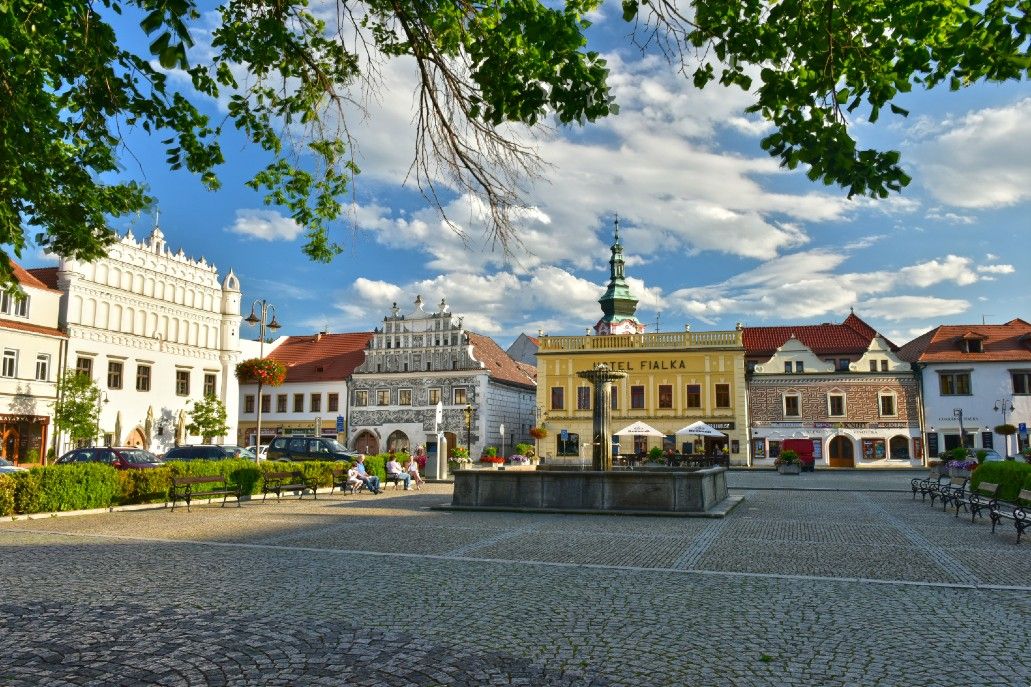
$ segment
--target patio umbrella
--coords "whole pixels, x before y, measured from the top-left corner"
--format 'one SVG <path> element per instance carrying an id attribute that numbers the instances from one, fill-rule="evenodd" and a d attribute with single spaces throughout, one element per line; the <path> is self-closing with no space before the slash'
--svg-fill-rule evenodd
<path id="1" fill-rule="evenodd" d="M 664 433 L 641 421 L 638 421 L 615 433 L 618 436 L 640 436 L 665 437 Z"/>
<path id="2" fill-rule="evenodd" d="M 697 421 L 677 431 L 676 435 L 691 435 L 709 437 L 725 437 L 725 434 L 700 421 Z"/>
<path id="3" fill-rule="evenodd" d="M 118 446 L 121 445 L 122 421 L 122 415 L 120 410 L 116 413 L 116 418 L 114 428 L 114 445 Z"/>

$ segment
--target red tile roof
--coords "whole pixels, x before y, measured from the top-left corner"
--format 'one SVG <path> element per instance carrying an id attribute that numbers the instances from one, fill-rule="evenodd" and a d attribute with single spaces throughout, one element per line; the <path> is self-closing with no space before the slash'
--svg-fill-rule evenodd
<path id="1" fill-rule="evenodd" d="M 29 332 L 44 334 L 52 336 L 66 338 L 67 334 L 59 329 L 24 322 L 5 319 L 0 318 L 0 328 L 10 329 Z"/>
<path id="2" fill-rule="evenodd" d="M 944 325 L 931 330 L 904 345 L 899 351 L 900 358 L 911 362 L 959 362 L 970 363 L 984 361 L 994 362 L 1013 361 L 1031 361 L 1031 324 L 1019 318 L 1001 325 Z M 967 353 L 965 342 L 972 339 L 981 339 L 983 353 Z"/>
<path id="3" fill-rule="evenodd" d="M 283 362 L 287 367 L 286 382 L 308 382 L 345 380 L 364 359 L 364 352 L 373 335 L 372 331 L 363 333 L 321 334 L 309 336 L 290 336 L 266 357 Z"/>
<path id="4" fill-rule="evenodd" d="M 536 382 L 537 376 L 537 369 L 535 365 L 528 364 L 520 361 L 514 361 L 519 368 L 521 370 L 529 377 Z"/>
<path id="5" fill-rule="evenodd" d="M 788 340 L 792 335 L 812 350 L 817 356 L 841 354 L 846 355 L 861 355 L 866 351 L 877 332 L 852 312 L 841 324 L 797 325 L 761 327 L 744 327 L 742 338 L 747 356 L 770 356 Z M 898 348 L 888 340 L 889 345 L 893 349 Z"/>
<path id="6" fill-rule="evenodd" d="M 13 269 L 15 278 L 24 286 L 28 286 L 44 290 L 48 290 L 57 291 L 57 280 L 56 275 L 57 271 L 57 267 L 47 268 L 38 268 L 27 270 L 23 268 L 12 260 L 10 262 Z M 46 272 L 46 278 L 39 272 Z M 52 271 L 52 277 L 49 276 Z"/>
<path id="7" fill-rule="evenodd" d="M 529 388 L 535 388 L 535 382 L 522 367 L 505 352 L 494 340 L 489 337 L 471 332 L 467 332 L 474 349 L 474 357 L 485 364 L 492 378 L 501 382 Z"/>

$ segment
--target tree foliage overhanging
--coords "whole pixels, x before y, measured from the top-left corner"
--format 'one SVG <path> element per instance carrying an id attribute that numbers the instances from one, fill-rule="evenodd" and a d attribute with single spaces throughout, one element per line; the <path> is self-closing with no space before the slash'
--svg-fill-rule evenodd
<path id="1" fill-rule="evenodd" d="M 413 60 L 419 77 L 412 174 L 423 193 L 440 207 L 438 188 L 479 196 L 489 210 L 490 227 L 503 242 L 512 238 L 511 209 L 519 204 L 522 182 L 540 168 L 534 151 L 508 135 L 507 123 L 584 123 L 615 113 L 605 60 L 587 48 L 588 15 L 600 1 L 486 0 L 480 3 L 410 0 L 330 1 L 314 9 L 306 0 L 224 0 L 211 39 L 211 58 L 198 65 L 187 59 L 202 15 L 195 0 L 1 0 L 0 15 L 0 242 L 20 255 L 30 234 L 43 249 L 87 261 L 101 256 L 114 237 L 108 219 L 144 209 L 153 202 L 142 183 L 119 176 L 125 133 L 137 128 L 161 137 L 169 167 L 196 173 L 207 189 L 220 187 L 216 172 L 225 160 L 219 142 L 226 126 L 235 127 L 268 156 L 247 182 L 306 229 L 305 254 L 325 262 L 341 250 L 329 237 L 327 224 L 340 217 L 349 182 L 358 172 L 346 123 L 359 114 L 361 94 L 376 90 L 376 65 L 399 56 Z M 755 92 L 754 111 L 774 125 L 760 145 L 789 168 L 806 164 L 809 178 L 879 198 L 908 184 L 897 152 L 859 148 L 847 125 L 850 114 L 874 122 L 884 108 L 906 114 L 893 100 L 915 86 L 959 88 L 977 82 L 1021 79 L 1029 75 L 1029 0 L 991 0 L 974 4 L 960 0 L 694 0 L 679 7 L 673 0 L 623 0 L 623 13 L 640 42 L 657 46 L 702 89 L 714 82 Z M 195 92 L 227 102 L 226 118 L 214 122 L 169 80 L 173 69 L 187 76 Z M 125 50 L 112 20 L 124 12 L 135 15 L 149 42 L 148 55 Z M 0 286 L 10 281 L 10 267 L 0 253 Z"/>

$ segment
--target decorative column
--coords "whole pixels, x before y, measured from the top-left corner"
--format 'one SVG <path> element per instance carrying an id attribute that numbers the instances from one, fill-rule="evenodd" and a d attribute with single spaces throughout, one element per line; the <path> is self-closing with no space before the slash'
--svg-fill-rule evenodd
<path id="1" fill-rule="evenodd" d="M 603 363 L 595 366 L 592 370 L 577 372 L 577 376 L 592 383 L 594 390 L 593 394 L 594 400 L 592 413 L 593 425 L 592 437 L 593 447 L 592 469 L 598 471 L 612 471 L 612 450 L 610 412 L 611 392 L 611 385 L 613 381 L 624 379 L 628 376 L 626 372 L 612 371 Z"/>

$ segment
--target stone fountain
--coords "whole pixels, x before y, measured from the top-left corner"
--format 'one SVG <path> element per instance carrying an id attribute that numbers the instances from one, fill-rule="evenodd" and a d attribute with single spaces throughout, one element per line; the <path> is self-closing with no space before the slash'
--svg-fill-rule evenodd
<path id="1" fill-rule="evenodd" d="M 578 470 L 563 466 L 540 465 L 535 469 L 489 470 L 469 469 L 456 471 L 452 505 L 442 507 L 449 510 L 490 510 L 565 513 L 664 515 L 703 517 L 722 517 L 742 499 L 728 496 L 725 467 L 694 469 L 689 468 L 613 469 L 610 405 L 612 382 L 626 377 L 626 373 L 612 370 L 600 363 L 591 370 L 578 372 L 578 376 L 592 382 L 594 403 L 592 440 L 593 450 L 592 470 Z"/>

